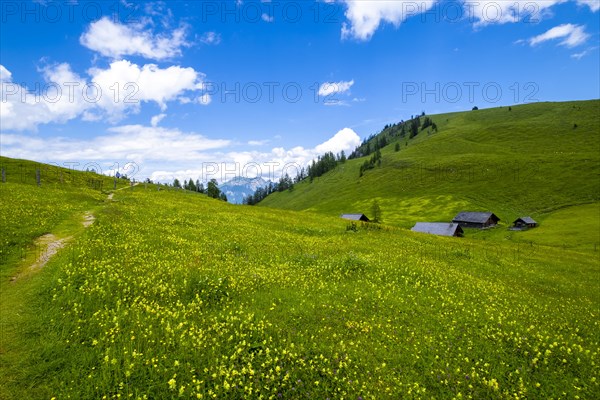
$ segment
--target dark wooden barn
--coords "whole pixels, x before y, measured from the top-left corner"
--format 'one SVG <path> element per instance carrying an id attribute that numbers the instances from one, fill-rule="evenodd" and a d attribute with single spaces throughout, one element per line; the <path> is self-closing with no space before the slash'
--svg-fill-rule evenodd
<path id="1" fill-rule="evenodd" d="M 524 229 L 537 227 L 538 226 L 537 222 L 530 217 L 526 216 L 528 217 L 521 217 L 517 219 L 513 222 L 513 227 L 518 228 Z"/>
<path id="2" fill-rule="evenodd" d="M 457 223 L 464 228 L 477 228 L 481 229 L 494 226 L 501 220 L 492 212 L 460 212 L 451 222 Z"/>
<path id="3" fill-rule="evenodd" d="M 369 218 L 366 215 L 362 214 L 343 214 L 342 213 L 341 218 L 348 220 L 357 221 L 370 222 Z"/>
<path id="4" fill-rule="evenodd" d="M 460 225 L 456 223 L 449 223 L 447 222 L 439 223 L 419 222 L 411 229 L 412 231 L 431 234 L 442 236 L 461 237 L 463 236 L 464 232 Z"/>

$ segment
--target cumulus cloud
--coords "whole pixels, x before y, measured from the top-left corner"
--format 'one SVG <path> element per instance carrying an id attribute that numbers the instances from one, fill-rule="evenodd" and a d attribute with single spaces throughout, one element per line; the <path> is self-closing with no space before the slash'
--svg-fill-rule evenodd
<path id="1" fill-rule="evenodd" d="M 277 179 L 283 174 L 296 175 L 300 169 L 327 151 L 338 153 L 343 150 L 348 153 L 361 143 L 359 136 L 351 129 L 345 128 L 336 133 L 332 138 L 312 148 L 298 146 L 290 148 L 279 147 L 273 148 L 269 151 L 249 150 L 236 151 L 232 149 L 236 144 L 226 139 L 211 139 L 194 132 L 190 133 L 156 126 L 126 125 L 109 128 L 105 134 L 89 139 L 73 139 L 61 137 L 44 138 L 32 135 L 18 134 L 0 134 L 4 153 L 7 156 L 61 164 L 65 162 L 79 162 L 81 166 L 89 162 L 95 162 L 105 169 L 117 162 L 123 164 L 132 163 L 139 167 L 139 173 L 133 177 L 139 180 L 149 177 L 155 181 L 170 182 L 175 178 L 182 180 L 191 178 L 205 181 L 212 178 L 223 181 L 239 176 L 262 176 L 269 179 Z M 262 141 L 256 141 L 248 145 L 267 144 Z"/>
<path id="2" fill-rule="evenodd" d="M 11 82 L 12 80 L 12 76 L 11 72 L 6 69 L 3 65 L 0 65 L 0 82 Z"/>
<path id="3" fill-rule="evenodd" d="M 73 139 L 61 137 L 44 138 L 19 134 L 2 134 L 3 153 L 11 157 L 45 161 L 106 161 L 125 160 L 142 164 L 146 162 L 158 161 L 177 162 L 185 161 L 190 162 L 207 156 L 204 152 L 229 146 L 231 141 L 222 139 L 210 139 L 196 133 L 186 133 L 176 129 L 138 125 L 125 125 L 109 128 L 106 134 L 89 139 Z"/>
<path id="4" fill-rule="evenodd" d="M 370 40 L 376 30 L 380 28 L 383 23 L 389 23 L 396 27 L 409 18 L 426 13 L 434 7 L 440 7 L 439 13 L 443 13 L 443 2 L 439 0 L 425 0 L 421 1 L 407 0 L 374 0 L 370 1 L 362 0 L 341 0 L 346 6 L 345 16 L 347 21 L 342 24 L 342 39 L 352 38 L 363 41 Z M 508 1 L 490 0 L 462 1 L 463 17 L 478 26 L 497 24 L 515 23 L 525 20 L 535 22 L 552 15 L 552 8 L 556 5 L 571 1 L 582 7 L 588 7 L 592 12 L 600 11 L 600 1 L 596 0 L 514 0 Z"/>
<path id="5" fill-rule="evenodd" d="M 139 107 L 139 102 L 156 102 L 164 111 L 167 102 L 175 100 L 186 91 L 202 90 L 204 75 L 189 67 L 171 66 L 163 69 L 153 64 L 139 66 L 126 60 L 111 62 L 108 69 L 93 68 L 89 70 L 93 82 L 114 95 L 116 91 L 109 89 L 115 85 L 121 90 L 117 97 L 113 96 L 103 96 L 102 101 L 103 107 L 120 109 L 132 107 Z"/>
<path id="6" fill-rule="evenodd" d="M 266 179 L 276 180 L 286 173 L 293 177 L 304 167 L 324 153 L 330 151 L 336 154 L 343 151 L 348 154 L 356 148 L 361 142 L 360 138 L 351 128 L 344 128 L 338 132 L 331 138 L 313 148 L 307 148 L 300 146 L 289 148 L 279 147 L 273 148 L 269 151 L 233 151 L 212 153 L 210 157 L 202 159 L 195 169 L 187 166 L 177 169 L 172 167 L 156 170 L 151 174 L 151 179 L 170 183 L 175 178 L 180 180 L 192 178 L 204 181 L 214 178 L 221 182 L 229 180 L 236 176 L 251 177 L 261 176 Z M 263 145 L 267 141 L 249 141 L 248 146 Z"/>
<path id="7" fill-rule="evenodd" d="M 37 84 L 32 92 L 19 84 L 12 82 L 12 74 L 3 65 L 0 69 L 2 73 L 2 80 L 0 84 L 0 117 L 2 121 L 0 128 L 4 130 L 19 130 L 34 129 L 40 124 L 51 122 L 58 122 L 63 123 L 80 115 L 91 105 L 86 99 L 87 91 L 82 90 L 85 86 L 85 80 L 71 70 L 68 64 L 59 64 L 51 67 L 46 67 L 41 70 L 44 82 Z"/>
<path id="8" fill-rule="evenodd" d="M 361 144 L 361 139 L 356 133 L 356 132 L 349 128 L 344 128 L 338 132 L 331 138 L 325 142 L 315 147 L 315 152 L 319 154 L 323 154 L 329 152 L 337 153 L 341 151 L 349 152 L 354 150 L 358 146 Z"/>
<path id="9" fill-rule="evenodd" d="M 397 27 L 404 21 L 412 16 L 418 15 L 427 11 L 433 7 L 437 0 L 424 0 L 416 2 L 413 0 L 374 0 L 370 1 L 356 0 L 343 0 L 347 7 L 345 14 L 348 21 L 343 23 L 342 30 L 342 39 L 352 38 L 364 41 L 369 40 L 383 22 L 390 23 Z"/>
<path id="10" fill-rule="evenodd" d="M 559 44 L 571 48 L 585 43 L 590 36 L 585 31 L 585 27 L 580 25 L 566 24 L 562 24 L 551 29 L 540 35 L 531 38 L 527 41 L 531 46 L 535 46 L 541 43 L 552 40 L 560 40 Z"/>
<path id="11" fill-rule="evenodd" d="M 334 94 L 340 94 L 348 92 L 355 82 L 352 80 L 350 81 L 328 82 L 323 83 L 319 88 L 318 92 L 319 96 L 328 96 Z"/>
<path id="12" fill-rule="evenodd" d="M 155 34 L 150 30 L 145 28 L 144 24 L 125 25 L 114 21 L 107 17 L 103 17 L 97 21 L 91 23 L 86 32 L 81 35 L 80 41 L 82 45 L 107 57 L 115 59 L 133 55 L 155 60 L 162 60 L 181 55 L 181 48 L 190 44 L 186 41 L 186 28 L 183 26 L 173 30 L 170 34 Z"/>
<path id="13" fill-rule="evenodd" d="M 164 110 L 169 102 L 179 100 L 189 93 L 202 92 L 204 75 L 194 69 L 175 66 L 161 68 L 153 64 L 140 66 L 128 61 L 113 61 L 108 68 L 93 68 L 89 70 L 87 79 L 73 72 L 69 64 L 65 63 L 48 66 L 41 69 L 43 80 L 33 91 L 12 81 L 12 74 L 4 66 L 0 66 L 1 81 L 0 92 L 2 99 L 0 106 L 0 116 L 2 120 L 2 130 L 35 130 L 40 124 L 61 123 L 80 117 L 85 120 L 90 121 L 106 118 L 109 122 L 116 123 L 130 113 L 137 113 L 144 102 L 154 102 Z M 199 96 L 202 105 L 210 103 L 210 96 L 204 95 Z"/>

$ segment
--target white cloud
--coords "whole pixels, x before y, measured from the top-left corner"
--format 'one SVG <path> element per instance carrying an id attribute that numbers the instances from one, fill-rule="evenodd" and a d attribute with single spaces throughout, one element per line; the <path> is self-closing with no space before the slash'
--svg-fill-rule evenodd
<path id="1" fill-rule="evenodd" d="M 319 156 L 330 151 L 337 154 L 343 151 L 348 154 L 354 150 L 361 142 L 360 138 L 351 128 L 344 128 L 338 132 L 330 139 L 312 148 L 307 148 L 300 146 L 287 149 L 283 147 L 277 147 L 268 152 L 252 151 L 231 152 L 224 154 L 222 160 L 226 164 L 220 167 L 221 172 L 226 171 L 236 171 L 227 176 L 222 173 L 215 177 L 220 181 L 231 179 L 236 173 L 245 177 L 254 177 L 254 172 L 257 172 L 266 179 L 277 179 L 286 172 L 293 177 L 299 172 L 300 168 L 305 167 Z"/>
<path id="2" fill-rule="evenodd" d="M 327 96 L 335 94 L 342 94 L 348 92 L 355 82 L 352 80 L 350 81 L 328 82 L 323 83 L 319 88 L 318 92 L 319 96 Z"/>
<path id="3" fill-rule="evenodd" d="M 265 13 L 264 12 L 261 16 L 261 19 L 266 22 L 272 22 L 274 21 L 274 17 L 269 15 Z"/>
<path id="4" fill-rule="evenodd" d="M 12 76 L 11 72 L 6 69 L 3 65 L 0 65 L 0 82 L 11 82 L 12 80 Z"/>
<path id="5" fill-rule="evenodd" d="M 123 164 L 132 162 L 140 168 L 139 173 L 133 177 L 141 181 L 147 177 L 165 182 L 171 182 L 176 177 L 181 180 L 190 178 L 205 180 L 213 177 L 221 181 L 230 179 L 237 175 L 250 176 L 261 175 L 266 178 L 277 179 L 285 172 L 293 176 L 314 159 L 328 151 L 338 153 L 343 150 L 348 154 L 361 143 L 359 136 L 351 129 L 345 128 L 336 133 L 332 138 L 312 148 L 298 146 L 291 148 L 277 147 L 267 151 L 248 150 L 234 151 L 230 149 L 234 142 L 224 139 L 210 139 L 196 133 L 188 133 L 175 129 L 164 128 L 156 126 L 126 125 L 109 128 L 105 134 L 89 139 L 75 139 L 60 137 L 44 138 L 33 135 L 0 133 L 4 156 L 56 163 L 77 162 L 83 165 L 89 162 L 96 162 L 103 168 L 108 168 L 116 162 Z M 268 141 L 249 141 L 248 146 L 263 145 Z"/>
<path id="6" fill-rule="evenodd" d="M 53 162 L 74 161 L 80 162 L 91 161 L 104 161 L 108 163 L 118 160 L 124 160 L 140 164 L 156 162 L 182 162 L 192 163 L 207 157 L 203 152 L 226 147 L 232 143 L 228 140 L 216 139 L 209 139 L 196 133 L 186 133 L 176 129 L 171 129 L 138 125 L 125 125 L 108 129 L 108 133 L 88 140 L 59 137 L 44 138 L 19 134 L 2 134 L 3 153 L 11 157 Z"/>
<path id="7" fill-rule="evenodd" d="M 152 127 L 156 127 L 166 116 L 166 114 L 162 113 L 157 115 L 156 115 L 151 118 L 151 125 Z"/>
<path id="8" fill-rule="evenodd" d="M 437 0 L 423 0 L 419 1 L 409 0 L 374 0 L 370 1 L 356 0 L 341 0 L 346 4 L 347 8 L 345 15 L 349 22 L 342 25 L 342 39 L 353 38 L 364 41 L 369 40 L 383 22 L 391 23 L 396 27 L 409 18 L 427 11 L 433 7 Z"/>
<path id="9" fill-rule="evenodd" d="M 420 1 L 408 0 L 341 0 L 346 6 L 345 16 L 347 21 L 342 24 L 342 39 L 352 38 L 364 41 L 371 39 L 376 30 L 384 23 L 390 23 L 396 27 L 409 18 L 426 13 L 434 7 L 440 7 L 435 12 L 437 16 L 425 17 L 424 21 L 436 21 L 444 12 L 444 3 L 440 0 L 424 0 Z M 552 15 L 553 6 L 571 1 L 581 6 L 589 7 L 590 10 L 595 12 L 600 10 L 600 0 L 594 0 L 479 0 L 477 1 L 461 1 L 463 9 L 463 18 L 473 22 L 477 26 L 493 24 L 502 24 L 519 22 L 524 20 L 535 22 Z"/>
<path id="10" fill-rule="evenodd" d="M 585 43 L 590 36 L 585 31 L 585 27 L 580 25 L 566 24 L 562 24 L 551 29 L 540 35 L 530 38 L 528 41 L 531 46 L 535 46 L 541 43 L 551 40 L 562 39 L 559 44 L 571 48 Z"/>
<path id="11" fill-rule="evenodd" d="M 337 153 L 343 150 L 346 152 L 352 151 L 361 144 L 361 139 L 352 129 L 348 128 L 344 128 L 338 132 L 332 138 L 325 142 L 315 147 L 315 152 L 319 154 L 323 154 L 329 152 Z"/>
<path id="12" fill-rule="evenodd" d="M 494 24 L 499 24 L 514 23 L 525 20 L 536 22 L 546 17 L 551 15 L 551 8 L 557 4 L 566 2 L 570 0 L 515 0 L 509 1 L 487 0 L 481 0 L 472 2 L 466 2 L 464 6 L 464 12 L 466 17 L 478 26 Z"/>
<path id="13" fill-rule="evenodd" d="M 513 23 L 524 21 L 538 22 L 553 15 L 552 8 L 557 5 L 573 1 L 582 6 L 587 6 L 593 12 L 600 10 L 600 0 L 514 0 L 508 1 L 488 0 L 466 1 L 463 8 L 465 15 L 469 20 L 474 20 L 475 25 L 483 25 Z"/>
<path id="14" fill-rule="evenodd" d="M 212 97 L 207 93 L 205 93 L 197 98 L 196 101 L 198 104 L 205 105 L 209 105 L 212 101 Z"/>
<path id="15" fill-rule="evenodd" d="M 103 92 L 114 94 L 116 91 L 109 89 L 115 85 L 120 88 L 119 96 L 103 96 L 101 100 L 103 107 L 116 109 L 139 108 L 139 102 L 156 102 L 164 111 L 167 102 L 175 100 L 185 92 L 199 90 L 203 87 L 202 82 L 204 75 L 190 67 L 185 68 L 177 66 L 173 66 L 163 69 L 153 64 L 147 64 L 141 67 L 126 60 L 111 62 L 109 69 L 102 69 L 94 68 L 89 70 L 93 82 L 103 88 Z"/>
<path id="16" fill-rule="evenodd" d="M 572 54 L 571 57 L 572 58 L 579 60 L 593 51 L 599 48 L 597 47 L 591 47 L 581 52 Z"/>
<path id="17" fill-rule="evenodd" d="M 100 147 L 104 147 L 108 151 L 108 147 L 113 148 L 117 142 L 121 152 L 143 154 L 142 160 L 165 160 L 172 161 L 189 160 L 193 161 L 204 151 L 222 148 L 230 145 L 232 141 L 221 139 L 210 139 L 195 133 L 184 133 L 177 129 L 170 129 L 158 127 L 149 127 L 141 125 L 126 125 L 107 129 L 111 134 L 99 138 Z"/>
<path id="18" fill-rule="evenodd" d="M 577 3 L 580 5 L 584 6 L 584 5 L 589 7 L 591 9 L 590 10 L 595 12 L 600 10 L 600 1 L 598 0 L 577 0 Z"/>
<path id="19" fill-rule="evenodd" d="M 211 31 L 210 32 L 206 32 L 200 36 L 199 40 L 203 43 L 209 45 L 217 45 L 221 43 L 221 35 L 215 32 Z"/>
<path id="20" fill-rule="evenodd" d="M 265 145 L 269 143 L 269 140 L 251 140 L 246 143 L 250 146 L 261 146 Z"/>
<path id="21" fill-rule="evenodd" d="M 126 25 L 112 21 L 108 17 L 104 17 L 99 20 L 91 23 L 86 32 L 81 35 L 80 41 L 82 45 L 107 57 L 118 58 L 129 55 L 141 56 L 149 59 L 162 60 L 181 55 L 181 48 L 189 45 L 186 40 L 186 28 L 182 26 L 172 31 L 171 35 L 155 34 L 145 28 L 144 24 Z"/>
<path id="22" fill-rule="evenodd" d="M 72 72 L 68 64 L 60 64 L 50 67 L 46 67 L 41 70 L 44 82 L 37 84 L 36 90 L 31 91 L 17 83 L 12 82 L 12 73 L 2 66 L 2 80 L 0 84 L 0 93 L 1 97 L 0 108 L 1 130 L 21 130 L 34 129 L 40 124 L 51 122 L 58 122 L 63 123 L 80 115 L 91 105 L 84 97 L 85 80 L 76 74 Z"/>
<path id="23" fill-rule="evenodd" d="M 2 130 L 35 130 L 39 124 L 54 123 L 63 123 L 79 117 L 87 121 L 95 121 L 103 118 L 114 124 L 130 113 L 138 113 L 143 102 L 154 102 L 165 111 L 168 102 L 179 100 L 184 103 L 185 95 L 191 92 L 202 92 L 204 74 L 189 68 L 174 66 L 162 69 L 153 64 L 140 66 L 124 60 L 112 62 L 107 69 L 95 68 L 88 70 L 89 79 L 85 79 L 71 70 L 70 65 L 65 63 L 45 67 L 41 69 L 44 82 L 39 88 L 37 96 L 25 87 L 12 82 L 12 74 L 3 65 L 0 70 L 2 78 L 1 89 L 2 101 L 0 105 L 0 116 L 2 120 Z M 204 105 L 210 103 L 210 96 L 205 94 L 199 97 Z"/>
<path id="24" fill-rule="evenodd" d="M 348 101 L 336 99 L 326 99 L 323 104 L 326 106 L 333 107 L 342 106 L 346 107 L 350 107 L 351 105 Z"/>

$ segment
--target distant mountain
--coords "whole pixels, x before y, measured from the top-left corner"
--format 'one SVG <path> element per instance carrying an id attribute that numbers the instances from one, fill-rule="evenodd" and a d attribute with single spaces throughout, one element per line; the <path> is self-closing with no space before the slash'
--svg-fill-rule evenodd
<path id="1" fill-rule="evenodd" d="M 240 177 L 238 176 L 218 186 L 226 195 L 229 202 L 235 204 L 241 204 L 244 197 L 253 194 L 258 188 L 267 186 L 269 182 L 261 177 L 251 178 Z"/>

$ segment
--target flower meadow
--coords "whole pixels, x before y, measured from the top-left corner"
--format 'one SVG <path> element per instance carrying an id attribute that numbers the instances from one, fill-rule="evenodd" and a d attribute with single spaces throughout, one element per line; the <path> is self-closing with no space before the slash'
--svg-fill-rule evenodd
<path id="1" fill-rule="evenodd" d="M 34 350 L 18 363 L 4 367 L 7 393 L 19 393 L 19 386 L 33 398 L 78 399 L 249 399 L 530 399 L 534 398 L 589 399 L 600 398 L 599 289 L 597 254 L 496 243 L 492 248 L 482 240 L 431 237 L 393 228 L 346 230 L 346 221 L 322 215 L 231 205 L 187 192 L 138 188 L 121 191 L 96 212 L 96 222 L 78 237 L 29 282 L 29 317 L 22 320 L 23 342 Z"/>
<path id="2" fill-rule="evenodd" d="M 78 187 L 74 188 L 68 185 L 49 188 L 39 188 L 29 185 L 10 183 L 3 183 L 0 187 L 0 195 L 1 199 L 0 208 L 0 275 L 5 278 L 9 272 L 9 266 L 27 255 L 30 248 L 29 244 L 36 238 L 50 231 L 73 213 L 79 212 L 102 203 L 106 196 L 99 192 Z"/>

